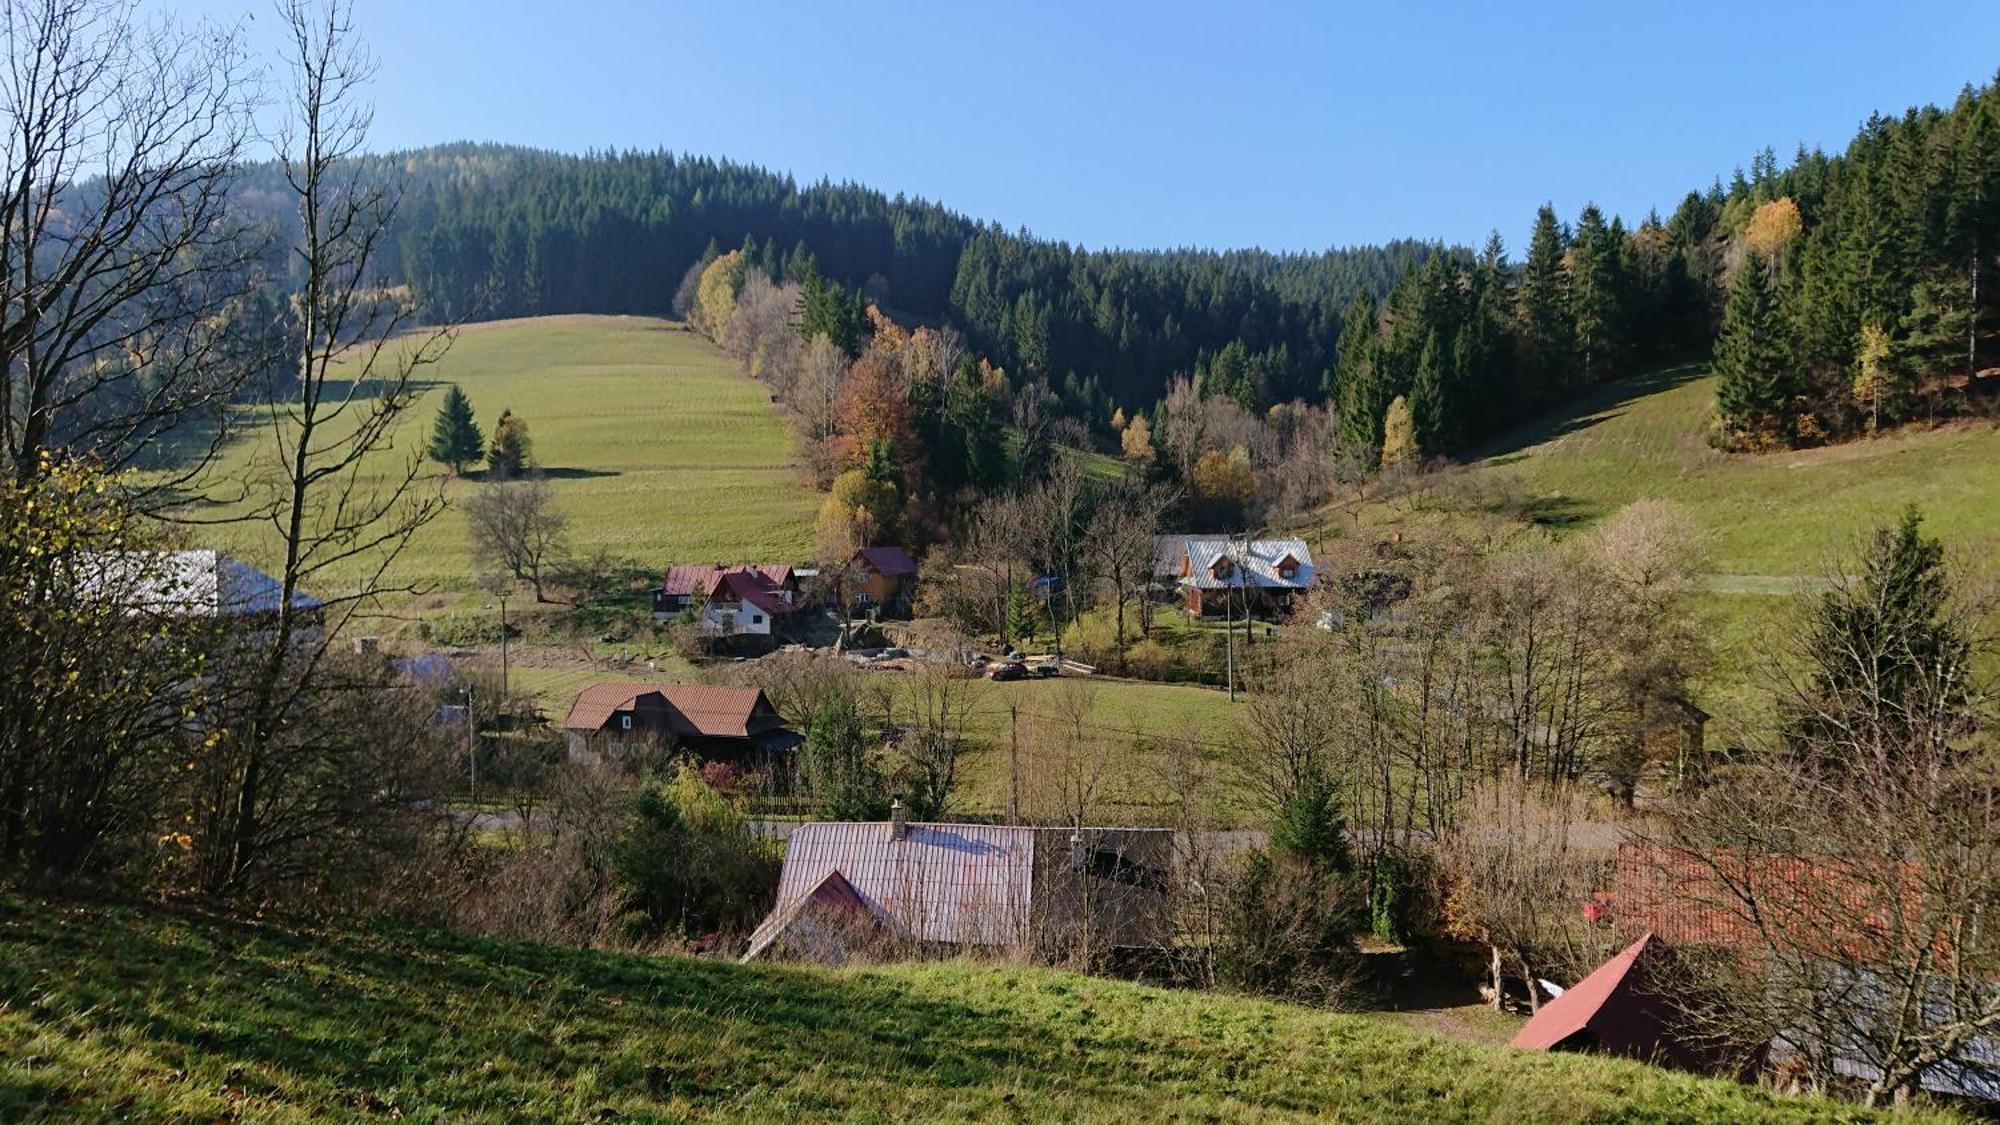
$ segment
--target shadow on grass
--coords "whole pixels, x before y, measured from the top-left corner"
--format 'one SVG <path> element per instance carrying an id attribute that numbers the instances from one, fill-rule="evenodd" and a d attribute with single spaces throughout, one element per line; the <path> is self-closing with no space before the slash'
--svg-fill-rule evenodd
<path id="1" fill-rule="evenodd" d="M 13 1009 L 69 1039 L 88 1037 L 138 1046 L 149 1059 L 186 1069 L 185 1082 L 293 1104 L 369 1107 L 373 1098 L 410 1099 L 449 1112 L 517 1110 L 570 1096 L 576 1075 L 594 1071 L 593 1104 L 662 1097 L 712 1109 L 732 1104 L 788 1070 L 809 1081 L 784 1095 L 839 1106 L 846 1093 L 890 1074 L 921 1074 L 934 1086 L 973 1090 L 1022 1081 L 1022 1074 L 1060 1065 L 1045 1030 L 952 1000 L 912 997 L 887 977 L 772 967 L 753 969 L 691 958 L 614 955 L 390 927 L 353 931 L 292 932 L 185 907 L 162 915 L 0 901 L 0 1010 Z M 45 1109 L 79 1094 L 59 1076 L 32 1070 L 0 1083 L 0 1118 Z M 119 1074 L 92 1085 L 108 1097 L 140 1076 Z"/>
<path id="2" fill-rule="evenodd" d="M 1530 448 L 1585 430 L 1620 416 L 1624 407 L 1635 400 L 1678 387 L 1705 375 L 1708 369 L 1707 363 L 1690 363 L 1621 380 L 1595 388 L 1559 407 L 1550 414 L 1512 429 L 1486 445 L 1466 452 L 1465 461 L 1485 460 L 1502 465 L 1520 462 Z"/>

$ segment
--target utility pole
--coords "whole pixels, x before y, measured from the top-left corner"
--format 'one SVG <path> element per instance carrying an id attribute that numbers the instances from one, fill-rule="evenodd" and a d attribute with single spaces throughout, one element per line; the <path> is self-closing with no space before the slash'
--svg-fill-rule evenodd
<path id="1" fill-rule="evenodd" d="M 504 712 L 509 696 L 509 630 L 506 610 L 507 594 L 503 592 L 499 596 L 500 613 L 502 630 L 501 640 L 503 672 L 500 706 Z"/>
<path id="2" fill-rule="evenodd" d="M 1010 716 L 1010 794 L 1009 819 L 1012 824 L 1020 824 L 1019 798 L 1020 785 L 1018 727 L 1018 701 L 1010 701 L 1008 705 Z"/>
<path id="3" fill-rule="evenodd" d="M 474 688 L 468 683 L 464 689 L 467 737 L 467 748 L 471 795 L 473 799 L 477 800 L 477 751 L 476 714 L 474 704 Z"/>

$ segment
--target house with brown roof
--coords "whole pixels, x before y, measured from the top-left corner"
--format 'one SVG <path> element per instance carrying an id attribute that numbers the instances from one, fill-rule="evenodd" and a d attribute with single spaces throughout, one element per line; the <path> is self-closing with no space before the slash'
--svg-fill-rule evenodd
<path id="1" fill-rule="evenodd" d="M 983 950 L 1051 954 L 1085 940 L 1102 949 L 1132 952 L 1165 949 L 1170 936 L 1167 888 L 1173 861 L 1173 831 L 1166 829 L 1033 827 L 906 822 L 899 801 L 887 822 L 811 823 L 800 825 L 789 838 L 776 906 L 754 933 L 744 960 L 767 955 L 832 963 L 898 953 Z"/>
<path id="2" fill-rule="evenodd" d="M 844 577 L 847 597 L 854 608 L 864 609 L 906 610 L 910 603 L 918 570 L 917 561 L 902 547 L 888 546 L 860 548 L 849 559 Z"/>
<path id="3" fill-rule="evenodd" d="M 629 757 L 643 752 L 685 750 L 700 757 L 759 762 L 794 749 L 801 740 L 759 688 L 749 687 L 635 683 L 610 683 L 590 686 L 581 691 L 561 724 L 568 737 L 568 756 L 573 763 Z"/>

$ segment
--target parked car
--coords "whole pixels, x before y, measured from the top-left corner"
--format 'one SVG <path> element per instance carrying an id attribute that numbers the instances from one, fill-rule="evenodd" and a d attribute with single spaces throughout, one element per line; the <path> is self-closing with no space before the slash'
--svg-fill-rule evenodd
<path id="1" fill-rule="evenodd" d="M 1009 661 L 993 665 L 988 673 L 989 678 L 996 681 L 1006 681 L 1023 680 L 1029 678 L 1029 671 L 1025 664 L 1018 661 Z"/>
<path id="2" fill-rule="evenodd" d="M 1061 661 L 1050 659 L 1035 664 L 1031 670 L 1036 677 L 1051 678 L 1061 675 Z"/>

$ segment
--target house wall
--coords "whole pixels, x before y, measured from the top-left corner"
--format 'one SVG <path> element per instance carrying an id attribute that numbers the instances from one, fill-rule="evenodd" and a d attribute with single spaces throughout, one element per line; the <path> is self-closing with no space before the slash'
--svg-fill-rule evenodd
<path id="1" fill-rule="evenodd" d="M 902 579 L 869 571 L 861 574 L 852 588 L 856 600 L 864 600 L 870 604 L 891 604 L 897 600 L 901 592 Z"/>
<path id="2" fill-rule="evenodd" d="M 764 610 L 748 603 L 714 601 L 703 607 L 703 622 L 710 629 L 719 634 L 749 635 L 767 637 L 773 632 L 773 617 Z M 726 629 L 724 623 L 734 621 Z"/>

